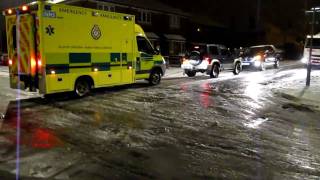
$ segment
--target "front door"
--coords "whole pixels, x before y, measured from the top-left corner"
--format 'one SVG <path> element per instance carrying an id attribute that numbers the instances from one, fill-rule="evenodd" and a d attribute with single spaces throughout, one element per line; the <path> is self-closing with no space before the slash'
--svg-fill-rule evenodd
<path id="1" fill-rule="evenodd" d="M 150 72 L 150 71 L 154 65 L 154 58 L 155 52 L 149 41 L 144 37 L 140 36 L 137 36 L 137 42 L 139 54 L 136 61 L 136 75 L 137 79 L 145 79 L 149 78 Z"/>

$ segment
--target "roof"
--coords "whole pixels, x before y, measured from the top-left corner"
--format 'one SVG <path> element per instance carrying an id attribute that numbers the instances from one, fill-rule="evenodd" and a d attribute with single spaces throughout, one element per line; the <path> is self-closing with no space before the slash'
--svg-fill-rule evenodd
<path id="1" fill-rule="evenodd" d="M 182 16 L 187 17 L 191 16 L 190 14 L 186 13 L 180 9 L 172 7 L 168 5 L 157 0 L 89 0 L 88 1 L 99 2 L 104 2 L 116 4 L 130 7 L 134 8 L 138 8 L 143 9 L 154 11 L 165 13 L 173 14 Z M 69 1 L 75 2 L 73 1 L 86 1 L 88 0 L 65 0 L 68 2 Z"/>
<path id="2" fill-rule="evenodd" d="M 257 48 L 261 47 L 274 46 L 272 45 L 259 45 L 257 46 L 252 46 L 249 48 Z"/>
<path id="3" fill-rule="evenodd" d="M 160 39 L 158 35 L 153 32 L 145 32 L 145 33 L 148 38 L 148 39 L 153 40 L 155 40 Z"/>
<path id="4" fill-rule="evenodd" d="M 211 26 L 215 27 L 226 28 L 226 26 L 218 22 L 213 20 L 213 19 L 209 17 L 204 15 L 195 14 L 193 15 L 192 16 L 191 20 L 195 23 L 203 25 Z"/>
<path id="5" fill-rule="evenodd" d="M 169 40 L 171 40 L 185 42 L 186 40 L 183 36 L 175 34 L 164 34 L 165 38 Z"/>

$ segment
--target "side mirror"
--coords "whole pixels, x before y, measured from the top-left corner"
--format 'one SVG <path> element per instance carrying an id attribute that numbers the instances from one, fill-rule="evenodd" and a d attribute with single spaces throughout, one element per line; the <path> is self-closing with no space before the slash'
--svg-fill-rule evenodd
<path id="1" fill-rule="evenodd" d="M 156 49 L 155 48 L 154 53 L 155 55 L 159 55 L 161 53 Z"/>
<path id="2" fill-rule="evenodd" d="M 160 45 L 156 46 L 155 50 L 155 54 L 159 55 L 161 51 L 160 50 L 160 46 L 158 46 Z"/>

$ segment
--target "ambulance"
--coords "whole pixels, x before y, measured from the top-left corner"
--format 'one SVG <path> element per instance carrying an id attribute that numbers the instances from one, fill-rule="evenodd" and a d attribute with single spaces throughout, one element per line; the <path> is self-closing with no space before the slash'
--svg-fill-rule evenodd
<path id="1" fill-rule="evenodd" d="M 2 13 L 6 18 L 6 28 L 9 64 L 10 84 L 11 88 L 35 91 L 45 95 L 63 92 L 69 92 L 73 91 L 76 95 L 81 97 L 87 95 L 91 89 L 96 88 L 114 86 L 134 83 L 138 80 L 148 80 L 151 85 L 156 85 L 160 83 L 162 77 L 165 73 L 165 61 L 158 51 L 152 47 L 143 30 L 140 26 L 135 24 L 135 17 L 132 15 L 71 6 L 60 4 L 53 4 L 46 2 L 38 1 L 15 8 L 7 9 Z"/>
<path id="2" fill-rule="evenodd" d="M 320 67 L 320 33 L 314 35 L 312 41 L 312 45 L 311 42 L 311 35 L 308 35 L 306 39 L 304 48 L 303 57 L 301 60 L 303 64 L 304 63 L 306 65 L 310 63 L 311 63 L 312 66 L 315 66 Z M 309 61 L 310 57 L 310 50 L 312 47 L 312 54 L 311 61 Z"/>

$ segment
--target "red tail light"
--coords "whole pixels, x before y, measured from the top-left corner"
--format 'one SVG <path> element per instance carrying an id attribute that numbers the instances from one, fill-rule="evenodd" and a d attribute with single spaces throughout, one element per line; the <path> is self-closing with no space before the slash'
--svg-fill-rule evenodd
<path id="1" fill-rule="evenodd" d="M 204 60 L 208 62 L 208 64 L 211 64 L 212 60 L 210 57 L 204 57 Z"/>
<path id="2" fill-rule="evenodd" d="M 8 62 L 10 66 L 13 64 L 12 60 L 10 58 Z"/>
<path id="3" fill-rule="evenodd" d="M 40 58 L 37 63 L 39 68 L 41 68 L 42 64 L 42 62 Z"/>
<path id="4" fill-rule="evenodd" d="M 182 64 L 187 64 L 188 62 L 187 58 L 183 57 L 182 60 Z"/>
<path id="5" fill-rule="evenodd" d="M 10 15 L 14 12 L 12 11 L 14 10 L 10 9 L 6 12 Z"/>
<path id="6" fill-rule="evenodd" d="M 24 6 L 23 5 L 21 9 L 23 10 L 21 11 L 28 11 L 29 7 L 25 5 Z"/>

